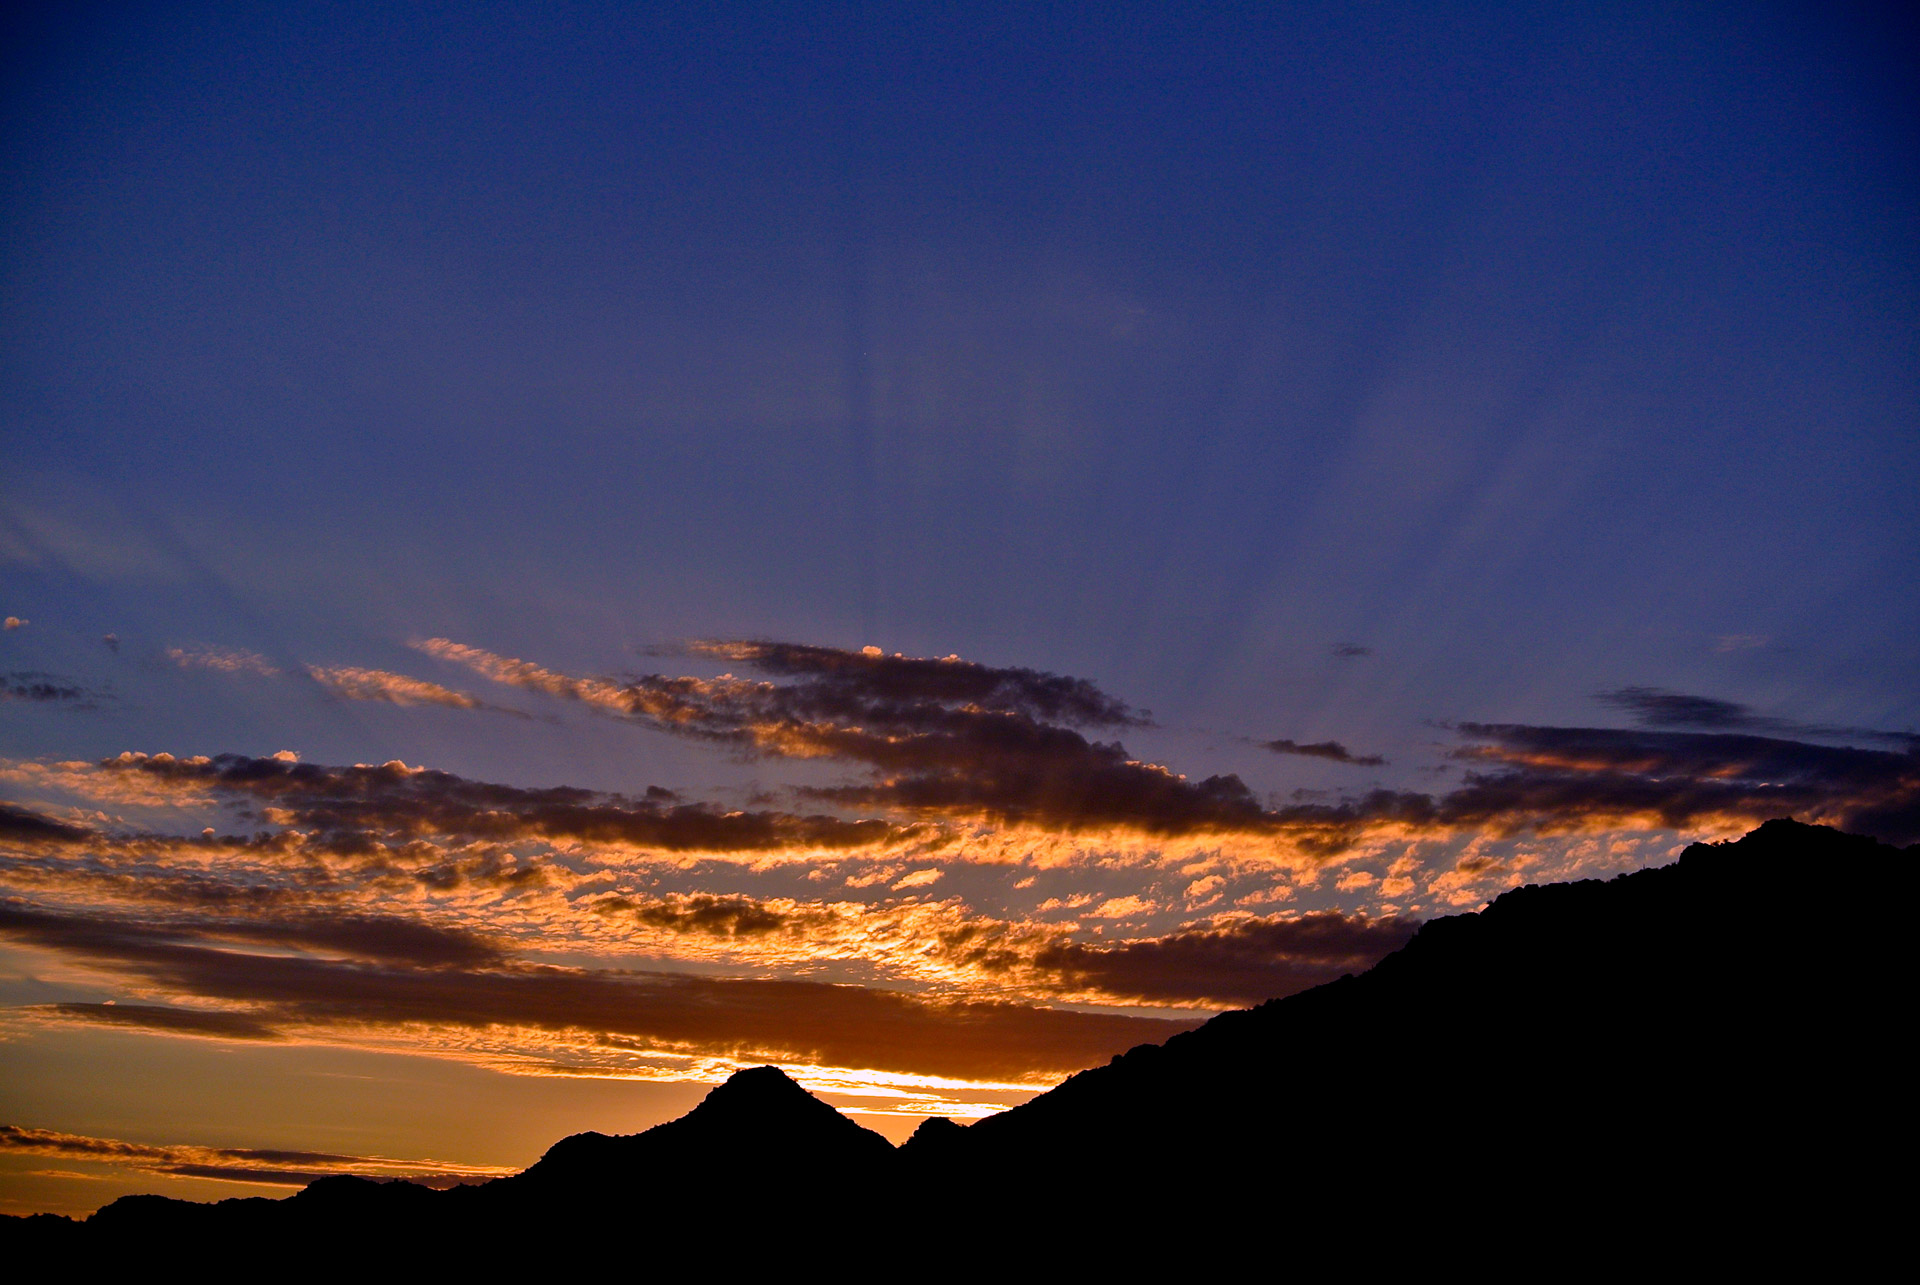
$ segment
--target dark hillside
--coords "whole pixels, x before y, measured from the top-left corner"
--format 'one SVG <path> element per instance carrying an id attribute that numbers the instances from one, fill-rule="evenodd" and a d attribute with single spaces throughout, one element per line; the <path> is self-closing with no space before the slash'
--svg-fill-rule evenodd
<path id="1" fill-rule="evenodd" d="M 1906 1028 L 1913 1008 L 1905 941 L 1913 904 L 1913 853 L 1825 829 L 1776 820 L 1732 844 L 1691 846 L 1677 864 L 1602 881 L 1524 888 L 1504 895 L 1482 913 L 1434 921 L 1368 973 L 1221 1018 L 1159 1046 L 1140 1047 L 1016 1109 L 970 1127 L 915 1135 L 904 1154 L 969 1186 L 995 1173 L 1059 1172 L 1059 1197 L 1083 1211 L 1164 1213 L 1169 1204 L 1252 1213 L 1282 1209 L 1326 1221 L 1380 1220 L 1373 1241 L 1444 1235 L 1496 1216 L 1504 1226 L 1568 1229 L 1630 1213 L 1640 1225 L 1712 1221 L 1722 1236 L 1762 1235 L 1773 1218 L 1803 1219 L 1814 1204 L 1849 1220 L 1872 1217 L 1879 1202 L 1863 1175 L 1905 1151 Z"/>

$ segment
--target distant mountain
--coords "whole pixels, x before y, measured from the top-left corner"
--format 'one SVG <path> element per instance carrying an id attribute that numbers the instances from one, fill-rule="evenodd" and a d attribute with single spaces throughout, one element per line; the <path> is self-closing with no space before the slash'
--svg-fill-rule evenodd
<path id="1" fill-rule="evenodd" d="M 631 1136 L 574 1135 L 518 1176 L 449 1191 L 351 1178 L 322 1179 L 292 1198 L 199 1205 L 153 1197 L 124 1197 L 84 1222 L 7 1220 L 7 1238 L 97 1253 L 195 1242 L 318 1255 L 501 1265 L 507 1257 L 727 1272 L 852 1264 L 937 1275 L 1013 1262 L 1202 1263 L 1258 1252 L 1267 1268 L 1468 1260 L 1528 1272 L 1723 1270 L 1737 1263 L 1833 1270 L 1891 1236 L 1899 1192 L 1880 1177 L 1904 1166 L 1910 1134 L 1911 923 L 1916 851 L 1779 820 L 1729 845 L 1693 845 L 1676 864 L 1612 879 L 1517 889 L 1478 914 L 1435 920 L 1368 973 L 1214 1020 L 1161 1046 L 1142 1046 L 1019 1107 L 966 1128 L 931 1120 L 897 1151 L 767 1066 L 737 1073 L 683 1118 Z"/>

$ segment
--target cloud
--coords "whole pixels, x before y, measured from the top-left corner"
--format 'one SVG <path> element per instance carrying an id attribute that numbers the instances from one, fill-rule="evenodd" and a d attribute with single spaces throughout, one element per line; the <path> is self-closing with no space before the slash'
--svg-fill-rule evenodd
<path id="1" fill-rule="evenodd" d="M 240 649 L 210 646 L 190 649 L 175 647 L 166 649 L 163 653 L 168 660 L 182 669 L 202 669 L 224 673 L 246 673 L 268 677 L 279 675 L 280 670 L 259 654 Z"/>
<path id="2" fill-rule="evenodd" d="M 1771 640 L 1769 636 L 1748 634 L 1731 634 L 1716 636 L 1714 651 L 1722 654 L 1755 649 L 1766 646 Z"/>
<path id="3" fill-rule="evenodd" d="M 703 641 L 687 644 L 687 652 L 747 664 L 765 673 L 802 679 L 804 686 L 789 691 L 793 703 L 789 718 L 879 718 L 886 722 L 911 721 L 928 705 L 958 705 L 1023 715 L 1034 720 L 1078 726 L 1142 725 L 1146 718 L 1086 680 L 1022 668 L 994 668 L 951 656 L 931 659 L 882 654 L 877 647 L 856 652 L 818 646 L 762 641 Z"/>
<path id="4" fill-rule="evenodd" d="M 273 916 L 235 917 L 198 917 L 164 921 L 72 916 L 35 909 L 22 903 L 0 902 L 0 928 L 56 948 L 83 951 L 110 947 L 113 941 L 166 942 L 189 940 L 236 942 L 315 949 L 366 961 L 403 963 L 425 968 L 485 966 L 505 961 L 496 945 L 474 934 L 396 916 L 293 909 Z"/>
<path id="5" fill-rule="evenodd" d="M 467 694 L 427 681 L 385 671 L 361 668 L 307 666 L 305 673 L 335 695 L 350 700 L 384 702 L 404 707 L 432 705 L 463 709 L 482 709 L 528 717 L 524 713 L 485 703 Z"/>
<path id="6" fill-rule="evenodd" d="M 1697 730 L 1746 731 L 1836 739 L 1867 739 L 1906 745 L 1920 745 L 1920 736 L 1861 728 L 1805 723 L 1757 714 L 1748 706 L 1714 698 L 1686 694 L 1648 686 L 1631 686 L 1595 693 L 1595 700 L 1629 713 L 1640 726 Z"/>
<path id="7" fill-rule="evenodd" d="M 1530 826 L 1546 829 L 1615 824 L 1645 817 L 1673 829 L 1714 821 L 1749 823 L 1781 816 L 1831 824 L 1902 844 L 1920 837 L 1920 749 L 1900 753 L 1741 734 L 1622 730 L 1466 723 L 1458 730 L 1481 743 L 1457 751 L 1459 757 L 1481 763 L 1513 765 L 1511 771 L 1470 775 L 1463 786 L 1441 800 L 1436 814 L 1450 825 Z"/>
<path id="8" fill-rule="evenodd" d="M 612 898 L 595 905 L 596 913 L 630 912 L 637 922 L 678 934 L 699 934 L 728 937 L 750 937 L 788 929 L 796 923 L 796 915 L 789 911 L 769 908 L 764 902 L 748 897 L 705 894 L 681 894 L 648 903 L 637 903 L 625 897 Z"/>
<path id="9" fill-rule="evenodd" d="M 30 1014 L 42 1014 L 60 1019 L 178 1034 L 237 1040 L 278 1040 L 279 1034 L 245 1013 L 111 1002 L 107 1003 L 62 1003 L 27 1007 L 21 1011 Z"/>
<path id="10" fill-rule="evenodd" d="M 1728 701 L 1679 693 L 1649 686 L 1628 686 L 1595 694 L 1596 701 L 1627 711 L 1643 726 L 1722 730 L 1752 728 L 1775 725 L 1775 720 L 1756 718 L 1748 707 Z"/>
<path id="11" fill-rule="evenodd" d="M 754 666 L 789 682 L 647 676 L 624 683 L 574 679 L 442 640 L 422 645 L 506 680 L 592 699 L 672 731 L 726 740 L 763 755 L 840 760 L 866 768 L 870 780 L 804 791 L 832 805 L 933 819 L 979 820 L 1067 833 L 1125 830 L 1158 837 L 1240 834 L 1283 838 L 1311 857 L 1341 854 L 1369 834 L 1445 833 L 1480 824 L 1500 832 L 1572 830 L 1610 824 L 1722 824 L 1791 812 L 1806 818 L 1878 825 L 1887 838 L 1913 832 L 1911 759 L 1896 754 L 1854 761 L 1853 776 L 1821 775 L 1823 747 L 1779 740 L 1769 762 L 1792 769 L 1788 777 L 1728 776 L 1728 764 L 1704 760 L 1692 743 L 1643 768 L 1624 762 L 1523 761 L 1508 752 L 1527 731 L 1463 723 L 1461 731 L 1488 742 L 1461 755 L 1508 768 L 1474 775 L 1447 796 L 1382 790 L 1340 802 L 1265 808 L 1236 775 L 1216 775 L 1197 781 L 1131 757 L 1120 743 L 1093 741 L 1065 720 L 1110 724 L 1134 718 L 1125 706 L 1080 681 L 1028 671 L 764 642 L 700 642 L 688 650 Z M 1631 687 L 1608 697 L 1647 718 L 1752 719 L 1740 706 Z M 1366 764 L 1337 741 L 1306 745 L 1277 740 L 1267 749 Z M 1536 729 L 1564 738 L 1580 729 Z M 1875 755 L 1877 751 L 1834 750 L 1832 755 Z"/>
<path id="12" fill-rule="evenodd" d="M 1387 763 L 1383 757 L 1376 755 L 1355 756 L 1338 740 L 1313 743 L 1299 743 L 1285 738 L 1260 743 L 1267 749 L 1275 753 L 1313 757 L 1359 766 L 1379 766 Z"/>
<path id="13" fill-rule="evenodd" d="M 1374 656 L 1373 648 L 1350 642 L 1335 644 L 1330 651 L 1335 657 L 1345 659 L 1353 659 Z"/>
<path id="14" fill-rule="evenodd" d="M 785 757 L 837 759 L 865 765 L 880 779 L 867 784 L 810 789 L 808 795 L 844 807 L 884 809 L 924 817 L 983 818 L 1069 831 L 1120 828 L 1161 835 L 1273 830 L 1273 821 L 1237 776 L 1214 776 L 1195 783 L 1155 764 L 1134 761 L 1121 744 L 1090 741 L 1071 725 L 1139 724 L 1145 718 L 1083 681 L 1022 669 L 993 669 L 954 659 L 930 660 L 761 642 L 694 643 L 689 649 L 798 679 L 791 683 L 649 675 L 625 680 L 577 679 L 440 638 L 416 644 L 433 655 L 463 663 L 491 678 L 635 716 L 663 730 L 731 742 L 754 752 Z"/>
<path id="15" fill-rule="evenodd" d="M 94 832 L 87 828 L 52 819 L 31 810 L 0 801 L 0 842 L 34 841 L 61 844 L 77 842 L 93 837 Z"/>
<path id="16" fill-rule="evenodd" d="M 196 1145 L 154 1145 L 0 1123 L 0 1155 L 28 1155 L 82 1162 L 107 1163 L 147 1173 L 299 1187 L 321 1177 L 345 1173 L 374 1178 L 405 1178 L 438 1186 L 496 1177 L 512 1171 L 502 1168 L 284 1149 L 220 1148 Z"/>
<path id="17" fill-rule="evenodd" d="M 0 701 L 14 700 L 36 703 L 61 704 L 80 709 L 92 709 L 100 702 L 112 700 L 109 694 L 84 687 L 75 680 L 39 671 L 14 671 L 0 675 Z"/>
<path id="18" fill-rule="evenodd" d="M 379 765 L 330 766 L 234 755 L 188 758 L 130 753 L 98 764 L 101 770 L 158 778 L 171 784 L 249 797 L 271 806 L 281 823 L 317 830 L 343 847 L 368 834 L 458 836 L 503 841 L 520 838 L 616 843 L 678 851 L 765 851 L 811 848 L 847 849 L 887 842 L 902 831 L 882 820 L 847 821 L 832 816 L 722 810 L 711 805 L 673 802 L 671 792 L 657 791 L 638 799 L 570 787 L 526 788 L 482 782 L 394 761 Z"/>
<path id="19" fill-rule="evenodd" d="M 32 622 L 12 615 L 5 617 L 3 627 L 5 631 L 14 631 L 28 626 Z"/>
<path id="20" fill-rule="evenodd" d="M 233 1006 L 268 1029 L 345 1036 L 362 1029 L 460 1028 L 475 1032 L 512 1028 L 655 1052 L 836 1066 L 979 1081 L 1043 1081 L 1095 1063 L 1136 1044 L 1160 1040 L 1193 1024 L 1071 1011 L 1014 1003 L 931 999 L 886 989 L 805 982 L 521 964 L 482 969 L 440 969 L 243 952 L 185 943 L 135 924 L 83 915 L 59 915 L 13 905 L 0 907 L 0 932 L 78 957 L 153 989 Z"/>
<path id="21" fill-rule="evenodd" d="M 1022 966 L 1052 976 L 1052 983 L 1064 991 L 1092 992 L 1120 1002 L 1246 1006 L 1294 993 L 1363 970 L 1406 943 L 1419 924 L 1414 919 L 1351 917 L 1329 912 L 1290 918 L 1245 918 L 1180 931 L 1166 936 L 1103 947 L 1062 940 L 1039 951 Z"/>

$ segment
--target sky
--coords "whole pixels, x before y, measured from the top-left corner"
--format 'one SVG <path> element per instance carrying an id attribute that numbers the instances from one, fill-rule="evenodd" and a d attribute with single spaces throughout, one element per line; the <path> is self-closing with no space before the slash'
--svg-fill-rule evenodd
<path id="1" fill-rule="evenodd" d="M 680 1114 L 735 1067 L 771 1062 L 895 1139 L 931 1113 L 971 1120 L 1206 1017 L 1364 969 L 1434 916 L 1472 911 L 1509 886 L 1635 870 L 1780 814 L 1920 842 L 1920 105 L 1912 18 L 1869 5 L 154 5 L 14 5 L 0 51 L 0 1212 L 86 1212 L 121 1194 L 275 1195 L 331 1171 L 458 1181 L 520 1169 L 569 1131 L 631 1132 Z M 1832 870 L 1779 898 L 1868 895 Z"/>

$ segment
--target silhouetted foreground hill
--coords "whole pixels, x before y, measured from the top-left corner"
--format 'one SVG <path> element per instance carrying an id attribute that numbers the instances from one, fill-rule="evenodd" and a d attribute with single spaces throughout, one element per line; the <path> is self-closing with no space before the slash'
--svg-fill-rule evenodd
<path id="1" fill-rule="evenodd" d="M 1908 1142 L 1909 923 L 1914 913 L 1913 851 L 1782 820 L 1727 845 L 1693 845 L 1675 865 L 1601 881 L 1517 889 L 1480 913 L 1434 921 L 1368 973 L 1217 1019 L 1162 1046 L 1142 1046 L 1017 1108 L 967 1128 L 932 1120 L 897 1151 L 768 1067 L 738 1073 L 687 1116 L 633 1137 L 568 1137 L 522 1175 L 447 1192 L 347 1178 L 322 1179 L 292 1198 L 199 1205 L 147 1196 L 121 1199 L 84 1222 L 9 1220 L 9 1236 L 91 1254 L 138 1253 L 189 1242 L 254 1252 L 446 1262 L 621 1263 L 647 1269 L 911 1270 L 940 1276 L 1038 1258 L 1214 1262 L 1258 1253 L 1269 1266 L 1454 1259 L 1564 1276 L 1601 1263 L 1643 1271 L 1715 1270 L 1819 1254 L 1833 1267 L 1890 1237 Z"/>

